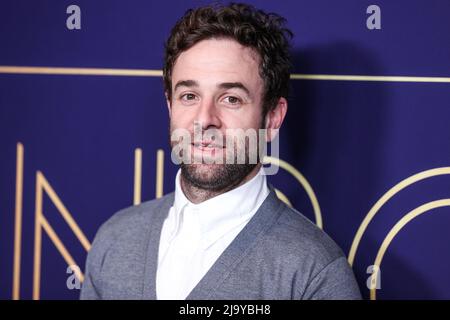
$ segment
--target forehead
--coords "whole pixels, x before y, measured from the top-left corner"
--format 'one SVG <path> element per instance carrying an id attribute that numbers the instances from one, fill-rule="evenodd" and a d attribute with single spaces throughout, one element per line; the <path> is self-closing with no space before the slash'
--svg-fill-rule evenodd
<path id="1" fill-rule="evenodd" d="M 175 63 L 172 74 L 172 84 L 179 80 L 192 79 L 200 82 L 200 83 L 209 81 L 217 83 L 225 81 L 239 81 L 244 83 L 249 86 L 254 90 L 263 83 L 259 73 L 260 58 L 258 53 L 250 47 L 246 47 L 231 39 L 207 39 L 199 42 L 190 48 L 180 54 Z"/>

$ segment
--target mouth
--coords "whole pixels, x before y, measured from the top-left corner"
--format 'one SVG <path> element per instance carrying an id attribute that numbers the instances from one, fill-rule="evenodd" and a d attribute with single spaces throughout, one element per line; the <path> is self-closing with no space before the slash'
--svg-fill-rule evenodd
<path id="1" fill-rule="evenodd" d="M 224 148 L 224 146 L 216 144 L 209 142 L 199 142 L 195 143 L 192 143 L 192 146 L 194 150 L 196 150 L 200 151 L 204 154 L 212 155 L 213 156 L 217 154 L 215 153 L 221 152 Z"/>
<path id="2" fill-rule="evenodd" d="M 224 147 L 220 145 L 208 142 L 195 142 L 197 143 L 192 143 L 192 147 L 193 146 L 198 149 L 210 150 L 215 149 L 223 149 Z"/>

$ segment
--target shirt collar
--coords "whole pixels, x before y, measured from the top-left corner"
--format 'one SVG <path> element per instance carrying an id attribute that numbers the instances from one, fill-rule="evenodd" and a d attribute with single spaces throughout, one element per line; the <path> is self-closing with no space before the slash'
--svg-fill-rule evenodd
<path id="1" fill-rule="evenodd" d="M 175 218 L 177 222 L 176 227 L 180 226 L 180 221 L 185 208 L 193 212 L 197 215 L 202 238 L 204 239 L 204 245 L 209 246 L 223 236 L 229 231 L 247 221 L 252 217 L 256 210 L 266 197 L 269 192 L 267 185 L 266 176 L 263 171 L 265 168 L 261 167 L 257 174 L 250 180 L 238 187 L 219 195 L 198 204 L 192 203 L 184 194 L 181 188 L 180 179 L 181 169 L 177 170 L 176 181 L 174 207 Z"/>

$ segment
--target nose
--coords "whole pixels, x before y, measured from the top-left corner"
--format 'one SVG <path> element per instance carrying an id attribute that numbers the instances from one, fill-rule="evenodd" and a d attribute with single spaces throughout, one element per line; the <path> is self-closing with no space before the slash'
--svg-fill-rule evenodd
<path id="1" fill-rule="evenodd" d="M 198 110 L 195 121 L 197 125 L 201 125 L 202 129 L 205 130 L 209 128 L 220 128 L 222 124 L 220 119 L 220 115 L 216 105 L 213 99 L 209 99 L 207 100 L 203 100 Z"/>

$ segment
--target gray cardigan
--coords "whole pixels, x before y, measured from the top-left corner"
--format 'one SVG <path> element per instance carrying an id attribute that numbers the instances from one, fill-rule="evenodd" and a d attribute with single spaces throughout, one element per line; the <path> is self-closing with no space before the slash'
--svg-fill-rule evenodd
<path id="1" fill-rule="evenodd" d="M 302 215 L 279 200 L 272 187 L 270 193 L 256 213 L 244 228 L 226 249 L 188 296 L 186 300 L 217 299 L 225 300 L 230 299 L 360 299 L 360 292 L 351 269 L 339 247 L 321 230 Z M 170 193 L 162 198 L 146 202 L 120 211 L 103 224 L 97 233 L 87 259 L 85 280 L 81 292 L 81 299 L 156 299 L 156 276 L 160 235 L 163 223 L 174 200 L 174 194 Z"/>

